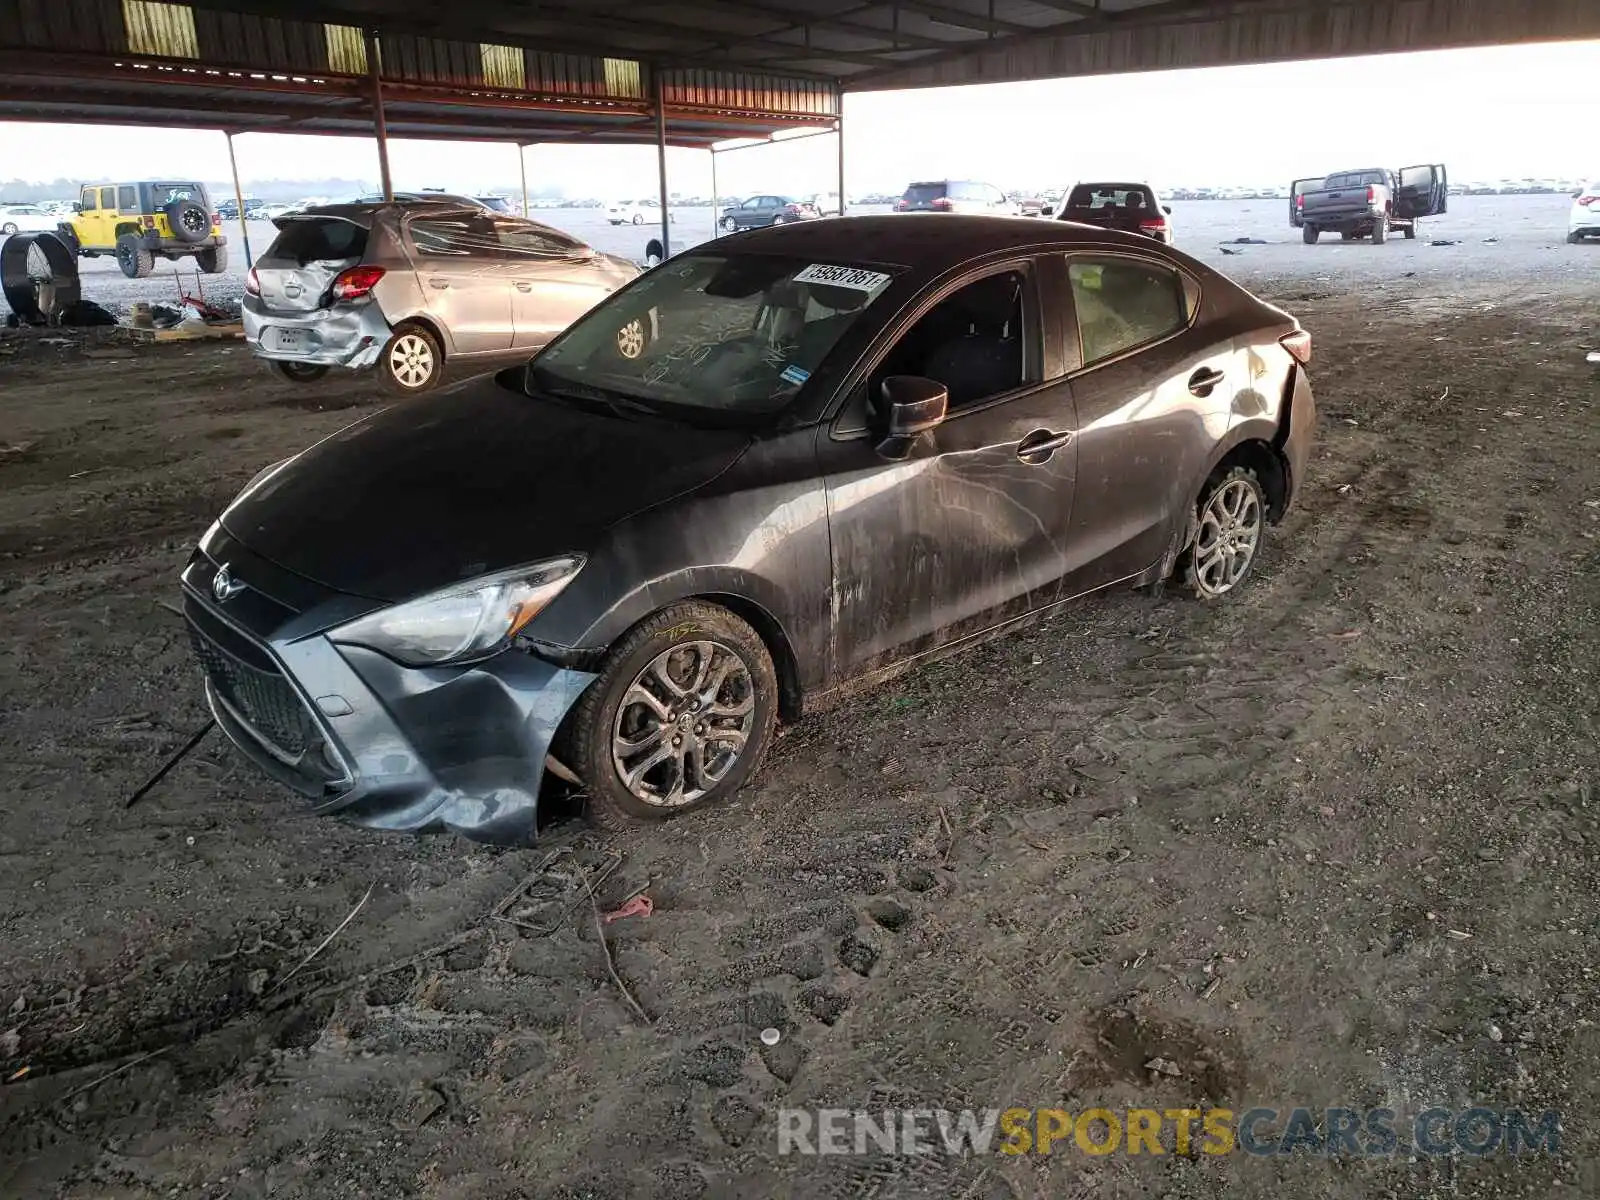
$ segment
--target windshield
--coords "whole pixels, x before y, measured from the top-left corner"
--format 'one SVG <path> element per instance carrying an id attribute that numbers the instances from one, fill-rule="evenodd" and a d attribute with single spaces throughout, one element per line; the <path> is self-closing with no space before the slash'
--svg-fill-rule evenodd
<path id="1" fill-rule="evenodd" d="M 743 417 L 774 413 L 789 403 L 845 333 L 892 282 L 892 272 L 855 264 L 749 254 L 690 254 L 651 270 L 619 297 L 590 313 L 534 360 L 531 378 L 535 386 L 561 395 L 564 388 L 582 395 L 594 389 L 672 416 L 672 410 L 708 410 Z M 618 333 L 635 321 L 653 324 L 654 332 L 643 347 Z"/>

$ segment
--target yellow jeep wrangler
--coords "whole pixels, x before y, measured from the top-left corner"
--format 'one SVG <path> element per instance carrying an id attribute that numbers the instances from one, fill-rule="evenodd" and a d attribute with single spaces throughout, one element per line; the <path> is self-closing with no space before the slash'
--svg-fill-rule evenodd
<path id="1" fill-rule="evenodd" d="M 173 261 L 192 255 L 201 271 L 216 274 L 227 270 L 226 239 L 222 236 L 220 218 L 211 205 L 205 187 L 197 182 L 145 182 L 84 185 L 70 221 L 63 222 L 60 231 L 72 249 L 85 258 L 113 254 L 126 277 L 139 278 L 151 274 L 157 256 Z"/>

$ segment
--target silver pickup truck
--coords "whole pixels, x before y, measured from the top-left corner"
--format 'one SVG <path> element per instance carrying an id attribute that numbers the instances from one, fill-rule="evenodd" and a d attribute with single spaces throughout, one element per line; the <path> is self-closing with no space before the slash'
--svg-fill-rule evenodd
<path id="1" fill-rule="evenodd" d="M 1408 240 L 1416 236 L 1417 220 L 1447 211 L 1448 178 L 1444 165 L 1433 164 L 1409 167 L 1394 171 L 1383 167 L 1344 171 L 1321 178 L 1295 180 L 1291 188 L 1290 209 L 1291 225 L 1302 229 L 1304 243 L 1315 244 L 1323 232 L 1338 232 L 1344 241 L 1369 236 L 1375 244 L 1385 242 L 1390 230 L 1399 230 Z"/>

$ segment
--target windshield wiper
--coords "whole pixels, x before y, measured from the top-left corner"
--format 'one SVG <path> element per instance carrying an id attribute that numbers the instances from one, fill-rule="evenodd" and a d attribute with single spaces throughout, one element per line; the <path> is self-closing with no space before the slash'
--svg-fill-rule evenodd
<path id="1" fill-rule="evenodd" d="M 562 377 L 558 382 L 552 382 L 552 374 L 537 367 L 529 367 L 528 374 L 539 390 L 561 399 L 572 399 L 596 401 L 605 404 L 620 417 L 626 412 L 665 419 L 661 413 L 651 406 L 626 394 Z"/>

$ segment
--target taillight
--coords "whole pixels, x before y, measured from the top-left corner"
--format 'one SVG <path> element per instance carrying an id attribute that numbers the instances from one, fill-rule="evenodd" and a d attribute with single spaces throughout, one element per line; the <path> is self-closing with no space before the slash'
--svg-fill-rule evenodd
<path id="1" fill-rule="evenodd" d="M 1582 207 L 1587 207 L 1600 201 L 1600 194 L 1594 195 L 1587 195 L 1580 197 L 1577 201 L 1578 205 Z"/>
<path id="2" fill-rule="evenodd" d="M 787 204 L 785 211 L 791 214 L 798 215 L 802 210 L 800 205 L 795 203 Z"/>
<path id="3" fill-rule="evenodd" d="M 1280 344 L 1299 362 L 1303 365 L 1309 365 L 1312 358 L 1312 338 L 1308 331 L 1297 329 L 1280 337 Z"/>
<path id="4" fill-rule="evenodd" d="M 1144 231 L 1163 231 L 1168 227 L 1165 218 L 1160 219 L 1144 219 L 1139 222 L 1139 228 Z"/>
<path id="5" fill-rule="evenodd" d="M 936 211 L 952 211 L 953 207 L 953 203 L 949 197 L 940 197 L 933 200 L 931 206 Z"/>
<path id="6" fill-rule="evenodd" d="M 349 301 L 367 296 L 385 275 L 385 269 L 377 266 L 357 266 L 345 270 L 336 277 L 330 289 L 330 297 L 336 301 Z"/>
<path id="7" fill-rule="evenodd" d="M 1295 198 L 1296 207 L 1300 209 L 1304 208 L 1304 195 L 1296 195 Z"/>
<path id="8" fill-rule="evenodd" d="M 1367 188 L 1366 199 L 1368 204 L 1373 204 L 1376 200 L 1376 193 L 1375 186 L 1369 184 Z"/>
<path id="9" fill-rule="evenodd" d="M 210 214 L 211 222 L 215 227 L 221 224 L 223 219 L 220 212 L 214 212 Z"/>
<path id="10" fill-rule="evenodd" d="M 905 211 L 908 206 L 908 201 L 903 197 L 896 202 L 895 209 L 897 211 Z"/>
<path id="11" fill-rule="evenodd" d="M 248 295 L 257 296 L 259 297 L 261 293 L 260 281 L 256 270 L 252 268 L 248 273 L 245 283 L 245 290 Z"/>

